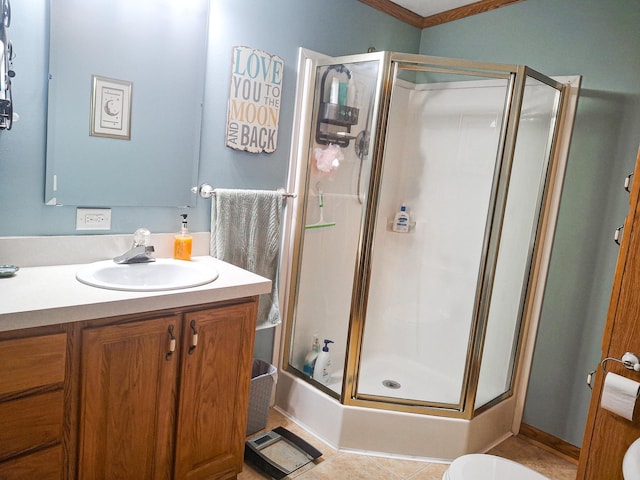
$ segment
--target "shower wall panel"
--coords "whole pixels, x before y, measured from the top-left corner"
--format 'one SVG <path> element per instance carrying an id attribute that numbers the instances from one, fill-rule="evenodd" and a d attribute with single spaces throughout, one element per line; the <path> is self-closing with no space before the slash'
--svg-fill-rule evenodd
<path id="1" fill-rule="evenodd" d="M 371 282 L 363 344 L 358 393 L 389 396 L 446 404 L 458 404 L 461 397 L 486 225 L 506 92 L 506 82 L 458 82 L 451 84 L 426 85 L 415 88 L 395 88 L 392 100 L 373 254 Z M 415 226 L 409 234 L 391 232 L 390 221 L 403 202 L 407 205 Z M 393 391 L 383 388 L 381 375 L 392 375 L 394 371 L 403 377 L 400 388 Z M 381 363 L 394 366 L 383 371 L 378 367 Z M 413 377 L 407 377 L 406 371 L 415 371 Z"/>

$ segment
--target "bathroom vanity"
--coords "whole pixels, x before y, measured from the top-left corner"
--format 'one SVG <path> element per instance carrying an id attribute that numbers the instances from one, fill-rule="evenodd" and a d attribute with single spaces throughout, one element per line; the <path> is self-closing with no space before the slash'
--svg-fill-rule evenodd
<path id="1" fill-rule="evenodd" d="M 22 268 L 14 278 L 1 279 L 0 332 L 0 364 L 4 366 L 0 381 L 0 478 L 7 480 L 31 478 L 46 479 L 234 479 L 242 467 L 258 295 L 270 291 L 271 281 L 209 257 L 198 257 L 193 260 L 213 265 L 219 272 L 218 280 L 206 285 L 180 290 L 153 292 L 110 291 L 82 284 L 74 278 L 78 265 Z"/>

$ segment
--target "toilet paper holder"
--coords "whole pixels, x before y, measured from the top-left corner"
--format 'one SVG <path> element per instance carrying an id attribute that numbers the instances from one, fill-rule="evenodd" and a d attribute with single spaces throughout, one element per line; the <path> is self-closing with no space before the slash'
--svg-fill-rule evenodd
<path id="1" fill-rule="evenodd" d="M 633 370 L 640 373 L 640 361 L 639 357 L 635 354 L 630 352 L 626 352 L 620 359 L 609 357 L 606 358 L 601 361 L 601 366 L 604 372 L 607 373 L 606 366 L 606 361 L 612 361 L 623 364 L 628 370 Z"/>
<path id="2" fill-rule="evenodd" d="M 626 352 L 620 359 L 609 357 L 603 359 L 600 364 L 602 369 L 605 374 L 608 373 L 606 367 L 606 362 L 611 361 L 622 364 L 626 369 L 635 371 L 636 372 L 640 372 L 640 358 L 635 354 L 630 352 Z M 594 370 L 588 373 L 587 380 L 587 384 L 592 390 L 593 386 L 592 383 L 593 375 L 597 372 Z"/>

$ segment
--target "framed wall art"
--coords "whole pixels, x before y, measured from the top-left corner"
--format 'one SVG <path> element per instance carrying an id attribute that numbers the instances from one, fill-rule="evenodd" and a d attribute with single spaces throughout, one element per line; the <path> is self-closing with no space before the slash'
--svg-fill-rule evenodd
<path id="1" fill-rule="evenodd" d="M 105 137 L 126 140 L 130 140 L 131 134 L 131 106 L 132 82 L 92 75 L 92 82 L 90 132 L 91 136 Z"/>

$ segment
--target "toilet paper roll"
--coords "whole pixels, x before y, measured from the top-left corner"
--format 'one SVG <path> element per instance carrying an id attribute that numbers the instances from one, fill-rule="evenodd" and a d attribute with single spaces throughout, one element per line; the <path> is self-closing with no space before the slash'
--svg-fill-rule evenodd
<path id="1" fill-rule="evenodd" d="M 640 390 L 640 383 L 619 375 L 612 373 L 607 373 L 604 382 L 601 400 L 601 407 L 610 411 L 628 420 L 633 421 L 634 417 L 634 412 Z"/>

